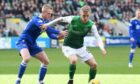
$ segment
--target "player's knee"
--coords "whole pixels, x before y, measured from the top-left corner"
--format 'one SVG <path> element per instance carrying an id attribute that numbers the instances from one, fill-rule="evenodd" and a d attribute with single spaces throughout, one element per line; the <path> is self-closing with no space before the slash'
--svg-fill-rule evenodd
<path id="1" fill-rule="evenodd" d="M 23 59 L 25 63 L 28 63 L 30 61 L 30 57 L 27 57 Z"/>
<path id="2" fill-rule="evenodd" d="M 77 63 L 77 59 L 72 59 L 74 60 L 70 60 L 71 64 L 76 64 Z"/>
<path id="3" fill-rule="evenodd" d="M 96 69 L 97 67 L 97 63 L 95 63 L 91 65 L 90 68 Z"/>
<path id="4" fill-rule="evenodd" d="M 69 58 L 71 64 L 76 64 L 78 59 L 76 56 L 73 56 Z"/>
<path id="5" fill-rule="evenodd" d="M 50 64 L 49 63 L 49 60 L 44 60 L 43 64 L 46 65 Z"/>

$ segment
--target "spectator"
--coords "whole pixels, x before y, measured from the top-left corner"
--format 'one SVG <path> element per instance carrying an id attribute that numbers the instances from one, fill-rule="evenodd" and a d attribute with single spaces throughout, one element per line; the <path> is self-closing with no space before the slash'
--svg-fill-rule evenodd
<path id="1" fill-rule="evenodd" d="M 5 19 L 8 18 L 12 17 L 19 18 L 23 19 L 25 21 L 29 21 L 29 19 L 33 16 L 39 15 L 41 11 L 41 8 L 44 3 L 48 3 L 52 5 L 54 9 L 54 18 L 61 17 L 59 16 L 77 15 L 78 13 L 79 8 L 84 5 L 87 4 L 91 7 L 92 11 L 93 15 L 92 13 L 91 19 L 98 23 L 102 20 L 114 18 L 119 20 L 122 21 L 129 22 L 129 19 L 133 17 L 136 9 L 140 7 L 140 3 L 136 3 L 135 0 L 130 2 L 131 1 L 125 0 L 0 0 L 0 18 L 3 18 L 1 19 L 0 20 L 0 29 L 5 23 Z"/>

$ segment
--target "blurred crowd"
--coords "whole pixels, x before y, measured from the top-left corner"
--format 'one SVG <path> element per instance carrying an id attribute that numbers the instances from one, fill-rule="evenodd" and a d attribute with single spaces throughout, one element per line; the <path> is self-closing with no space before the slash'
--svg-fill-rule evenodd
<path id="1" fill-rule="evenodd" d="M 108 31 L 109 34 L 111 34 L 111 32 L 107 30 L 107 28 L 107 26 L 103 24 L 100 23 L 100 20 L 104 19 L 108 19 L 113 18 L 117 19 L 121 21 L 129 21 L 135 14 L 135 10 L 139 7 L 140 7 L 139 3 L 136 2 L 136 0 L 0 0 L 0 37 L 5 36 L 6 36 L 8 30 L 11 36 L 13 35 L 16 36 L 15 31 L 10 29 L 6 28 L 5 22 L 6 18 L 20 18 L 24 20 L 25 21 L 29 21 L 30 17 L 31 19 L 32 17 L 40 14 L 41 8 L 44 3 L 48 3 L 52 5 L 54 9 L 54 14 L 53 18 L 59 17 L 62 16 L 73 15 L 77 15 L 79 11 L 79 8 L 86 4 L 89 4 L 87 5 L 91 6 L 92 12 L 91 19 L 97 23 L 97 26 L 103 30 L 105 30 L 104 29 Z M 101 32 L 100 34 L 102 34 Z"/>

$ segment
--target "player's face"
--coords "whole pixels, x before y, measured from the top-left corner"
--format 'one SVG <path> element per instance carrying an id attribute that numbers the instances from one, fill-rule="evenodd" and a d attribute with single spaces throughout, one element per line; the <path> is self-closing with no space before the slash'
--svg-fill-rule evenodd
<path id="1" fill-rule="evenodd" d="M 42 15 L 44 19 L 51 19 L 53 15 L 53 10 L 48 8 L 49 9 L 44 9 L 46 10 L 42 11 Z"/>
<path id="2" fill-rule="evenodd" d="M 89 20 L 90 12 L 85 12 L 81 11 L 80 14 L 82 22 L 85 23 Z"/>
<path id="3" fill-rule="evenodd" d="M 136 13 L 136 17 L 140 19 L 140 11 L 139 9 Z"/>

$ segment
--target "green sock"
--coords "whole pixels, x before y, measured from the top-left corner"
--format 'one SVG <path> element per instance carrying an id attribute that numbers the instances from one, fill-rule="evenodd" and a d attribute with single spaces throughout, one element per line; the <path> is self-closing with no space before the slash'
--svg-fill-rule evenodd
<path id="1" fill-rule="evenodd" d="M 76 65 L 74 64 L 70 64 L 69 71 L 69 78 L 72 79 L 73 79 L 76 69 Z"/>
<path id="2" fill-rule="evenodd" d="M 95 78 L 96 74 L 96 71 L 98 70 L 91 68 L 90 67 L 89 74 L 89 81 Z"/>

